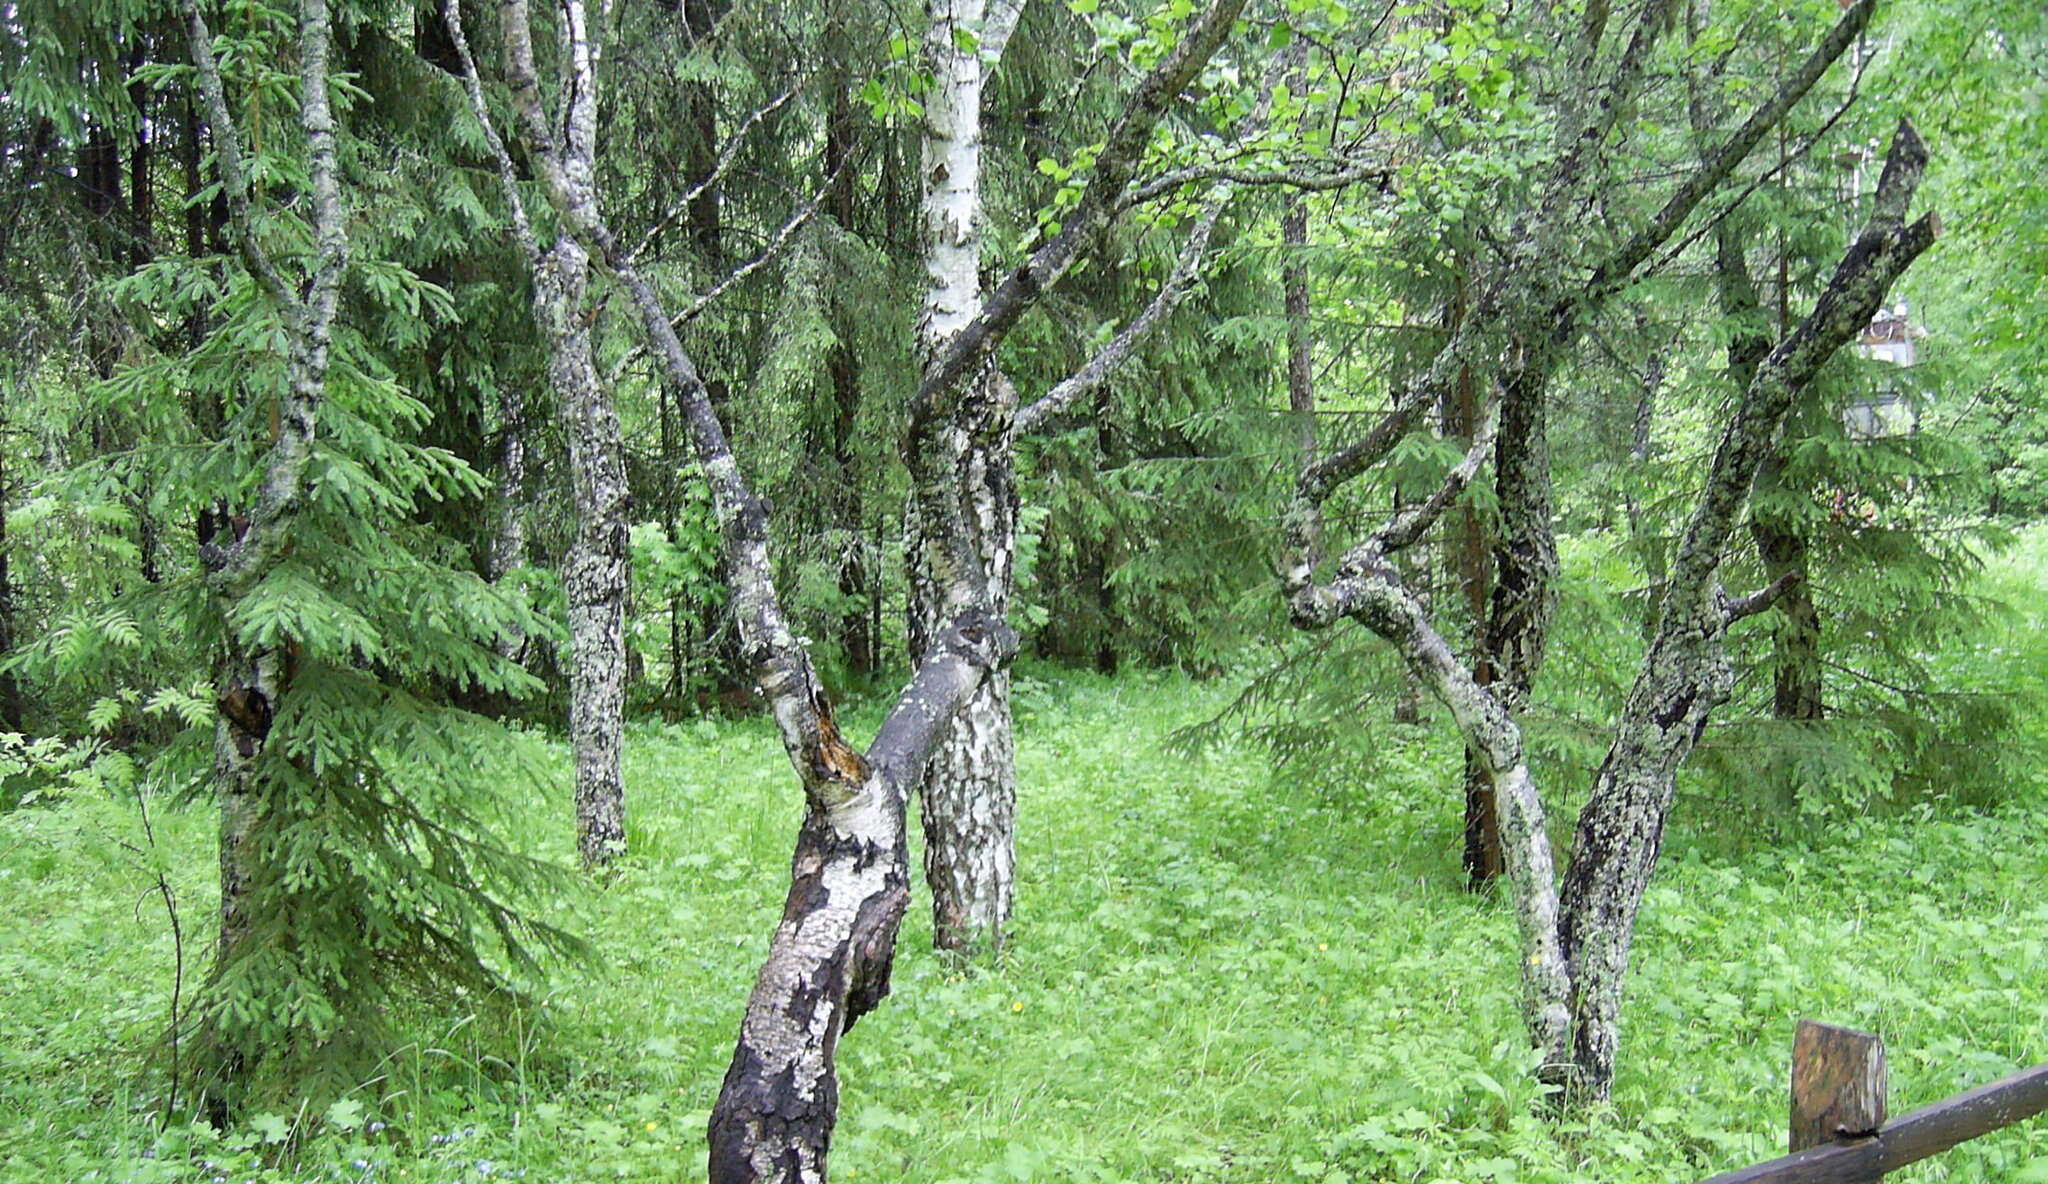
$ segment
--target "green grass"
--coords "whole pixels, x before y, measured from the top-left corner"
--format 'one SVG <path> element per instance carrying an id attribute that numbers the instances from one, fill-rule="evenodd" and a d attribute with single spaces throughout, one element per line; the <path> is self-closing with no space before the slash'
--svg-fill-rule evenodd
<path id="1" fill-rule="evenodd" d="M 1020 680 L 1020 889 L 1012 950 L 1000 965 L 961 968 L 932 953 L 921 897 L 906 924 L 893 996 L 842 1044 L 843 1112 L 833 1171 L 843 1181 L 1679 1181 L 1780 1153 L 1786 1061 L 1794 1022 L 1806 1015 L 1880 1031 L 1890 1048 L 1894 1114 L 2048 1057 L 2048 791 L 2037 781 L 1996 812 L 1815 820 L 1809 842 L 1730 854 L 1709 807 L 1684 809 L 1644 912 L 1613 1108 L 1539 1122 L 1516 1012 L 1512 923 L 1504 902 L 1459 890 L 1453 741 L 1440 729 L 1382 729 L 1388 754 L 1343 793 L 1305 790 L 1253 750 L 1226 745 L 1194 758 L 1168 752 L 1160 738 L 1220 707 L 1229 688 L 1141 675 L 1112 680 L 1040 673 Z M 254 1115 L 237 1131 L 154 1125 L 172 944 L 148 877 L 102 835 L 109 813 L 78 801 L 0 817 L 0 1180 L 353 1182 L 700 1180 L 702 1133 L 751 979 L 782 901 L 800 799 L 765 722 L 634 729 L 627 764 L 634 854 L 616 881 L 555 907 L 596 945 L 595 966 L 557 968 L 534 1009 L 407 1016 L 414 1039 L 334 1112 Z M 1975 1142 L 1893 1180 L 2048 1181 L 2048 1121 Z M 210 812 L 195 807 L 156 819 L 189 931 L 210 910 Z M 550 791 L 525 804 L 519 841 L 555 859 L 570 859 L 567 761 L 557 745 L 546 743 Z"/>

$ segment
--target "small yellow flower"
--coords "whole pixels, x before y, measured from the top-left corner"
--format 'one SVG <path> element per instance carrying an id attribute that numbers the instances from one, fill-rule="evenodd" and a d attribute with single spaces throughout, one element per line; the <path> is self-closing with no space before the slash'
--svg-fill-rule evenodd
<path id="1" fill-rule="evenodd" d="M 650 1132 L 656 1130 L 658 1125 L 656 1121 L 649 1120 L 645 1124 L 645 1129 Z"/>
<path id="2" fill-rule="evenodd" d="M 1021 1012 L 1024 1008 L 1024 1003 L 1020 1001 L 1013 1002 L 1012 1007 L 1013 1012 Z"/>
<path id="3" fill-rule="evenodd" d="M 1329 948 L 1328 943 L 1319 943 L 1318 948 L 1321 951 L 1327 952 Z"/>

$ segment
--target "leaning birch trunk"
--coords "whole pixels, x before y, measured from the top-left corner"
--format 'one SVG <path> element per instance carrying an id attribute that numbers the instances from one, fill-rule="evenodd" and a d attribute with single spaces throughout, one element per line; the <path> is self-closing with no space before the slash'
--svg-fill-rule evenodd
<path id="1" fill-rule="evenodd" d="M 1561 897 L 1560 939 L 1571 969 L 1576 1087 L 1602 1098 L 1611 1088 L 1619 1036 L 1619 1016 L 1636 915 L 1659 851 L 1679 768 L 1734 683 L 1723 642 L 1730 623 L 1771 606 L 1787 585 L 1781 582 L 1748 597 L 1730 598 L 1719 585 L 1719 568 L 1755 479 L 1791 407 L 1822 365 L 1867 325 L 1898 276 L 1934 241 L 1940 225 L 1932 213 L 1909 225 L 1904 220 L 1927 163 L 1926 149 L 1910 124 L 1902 121 L 1892 143 L 1871 221 L 1842 259 L 1811 313 L 1761 361 L 1717 447 L 1704 491 L 1673 563 L 1656 636 L 1649 647 L 1580 820 Z"/>
<path id="2" fill-rule="evenodd" d="M 258 287 L 281 312 L 288 345 L 287 382 L 254 503 L 244 515 L 209 512 L 200 517 L 200 554 L 207 588 L 226 620 L 291 547 L 306 495 L 306 473 L 325 395 L 332 331 L 348 248 L 338 176 L 336 133 L 328 92 L 331 23 L 325 0 L 300 0 L 301 125 L 307 141 L 313 245 L 312 267 L 302 286 L 289 282 L 257 237 L 250 205 L 250 184 L 209 31 L 196 0 L 184 0 L 183 13 L 202 100 L 212 129 L 229 217 L 228 235 Z M 240 957 L 252 935 L 253 896 L 275 874 L 265 850 L 266 796 L 261 773 L 270 726 L 291 687 L 291 641 L 249 647 L 231 637 L 216 667 L 215 686 L 219 712 L 214 780 L 220 804 L 220 925 L 215 973 Z M 219 1046 L 213 1056 L 224 1093 L 232 1093 L 246 1064 L 245 1049 Z"/>

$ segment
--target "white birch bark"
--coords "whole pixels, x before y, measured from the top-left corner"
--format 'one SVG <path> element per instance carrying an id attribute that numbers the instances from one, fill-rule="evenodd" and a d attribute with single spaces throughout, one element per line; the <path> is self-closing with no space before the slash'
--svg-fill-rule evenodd
<path id="1" fill-rule="evenodd" d="M 939 626 L 970 603 L 986 603 L 997 613 L 1007 613 L 1015 526 L 1015 501 L 1011 439 L 1015 397 L 986 360 L 962 380 L 966 389 L 949 419 L 914 437 L 913 468 L 921 495 L 912 498 L 906 526 L 913 658 L 923 659 Z M 956 717 L 926 770 L 921 817 L 925 838 L 925 872 L 932 899 L 935 946 L 958 950 L 1000 947 L 1014 894 L 1015 771 L 1007 674 L 986 679 Z M 987 8 L 982 0 L 930 0 L 925 56 L 935 81 L 925 104 L 921 216 L 926 289 L 918 330 L 919 352 L 928 367 L 982 308 L 981 109 Z"/>

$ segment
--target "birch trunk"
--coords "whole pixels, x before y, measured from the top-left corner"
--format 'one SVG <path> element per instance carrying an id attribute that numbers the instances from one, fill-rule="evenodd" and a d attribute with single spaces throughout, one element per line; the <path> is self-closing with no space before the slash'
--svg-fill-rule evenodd
<path id="1" fill-rule="evenodd" d="M 577 530 L 562 570 L 571 635 L 570 736 L 575 769 L 574 793 L 579 855 L 586 867 L 601 867 L 625 851 L 624 804 L 621 758 L 626 660 L 624 629 L 627 589 L 628 490 L 618 414 L 594 364 L 589 297 L 592 257 L 580 218 L 595 216 L 597 55 L 580 2 L 565 3 L 561 9 L 563 49 L 576 83 L 566 88 L 560 119 L 551 121 L 542 110 L 524 3 L 506 3 L 501 12 L 518 116 L 542 162 L 549 192 L 570 225 L 543 249 L 520 196 L 515 165 L 491 121 L 461 19 L 459 0 L 448 0 L 442 11 L 462 65 L 473 109 L 497 159 L 500 182 L 518 240 L 530 260 L 533 316 L 549 353 L 549 380 L 566 422 Z"/>
<path id="2" fill-rule="evenodd" d="M 626 850 L 621 754 L 626 673 L 624 626 L 627 585 L 628 493 L 619 416 L 594 367 L 588 310 L 589 256 L 579 243 L 564 236 L 543 255 L 534 269 L 533 303 L 535 319 L 548 345 L 550 381 L 565 416 L 577 530 L 562 570 L 571 637 L 570 738 L 575 768 L 575 806 L 579 854 L 587 868 L 605 865 Z"/>
<path id="3" fill-rule="evenodd" d="M 938 627 L 966 604 L 978 601 L 1003 614 L 1010 600 L 1016 512 L 1011 435 L 1015 395 L 986 360 L 967 375 L 953 415 L 912 433 L 913 471 L 921 493 L 913 498 L 906 531 L 911 594 L 910 651 L 918 662 L 927 656 Z M 936 947 L 965 952 L 1000 949 L 1014 894 L 1015 771 L 1007 675 L 999 673 L 982 684 L 954 720 L 924 774 L 925 879 L 931 892 Z M 986 7 L 982 0 L 932 0 L 925 54 L 935 80 L 925 108 L 923 242 L 927 285 L 918 344 L 928 373 L 947 346 L 981 309 L 981 106 Z"/>
<path id="4" fill-rule="evenodd" d="M 496 522 L 492 533 L 488 565 L 488 576 L 494 582 L 503 580 L 526 563 L 527 549 L 526 516 L 526 435 L 528 430 L 524 392 L 510 387 L 501 393 L 499 408 L 499 434 L 495 491 Z M 529 641 L 522 631 L 503 634 L 495 646 L 500 655 L 511 661 L 523 663 Z"/>

